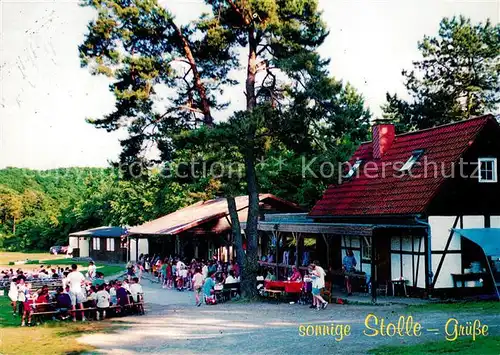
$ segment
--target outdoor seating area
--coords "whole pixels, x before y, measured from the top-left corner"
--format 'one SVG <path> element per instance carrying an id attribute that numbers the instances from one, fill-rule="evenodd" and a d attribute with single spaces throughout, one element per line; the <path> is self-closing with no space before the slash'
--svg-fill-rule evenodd
<path id="1" fill-rule="evenodd" d="M 31 326 L 40 324 L 46 321 L 63 321 L 71 319 L 74 321 L 101 320 L 112 317 L 144 314 L 144 296 L 142 288 L 137 277 L 122 280 L 113 280 L 106 283 L 102 272 L 97 272 L 94 263 L 90 262 L 85 276 L 77 270 L 76 264 L 66 268 L 50 269 L 54 273 L 48 277 L 39 277 L 46 274 L 44 265 L 37 269 L 25 270 L 19 269 L 15 271 L 11 269 L 2 271 L 1 286 L 10 299 L 13 315 L 19 317 L 20 326 Z"/>

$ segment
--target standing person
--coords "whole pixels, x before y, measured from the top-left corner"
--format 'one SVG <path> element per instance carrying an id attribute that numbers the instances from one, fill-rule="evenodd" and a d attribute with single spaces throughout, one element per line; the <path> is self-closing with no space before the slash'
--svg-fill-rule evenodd
<path id="1" fill-rule="evenodd" d="M 343 271 L 346 273 L 350 273 L 355 271 L 356 269 L 355 268 L 357 264 L 357 262 L 351 249 L 346 250 L 346 255 L 343 259 Z M 352 295 L 352 290 L 351 279 L 349 275 L 345 275 L 345 279 L 346 287 L 348 293 L 348 297 Z"/>
<path id="2" fill-rule="evenodd" d="M 321 295 L 321 291 L 325 285 L 325 281 L 324 279 L 326 274 L 323 268 L 320 266 L 318 261 L 314 261 L 310 266 L 312 270 L 313 280 L 312 288 L 313 300 L 313 306 L 315 305 L 317 309 L 325 309 L 329 303 L 323 299 Z"/>
<path id="3" fill-rule="evenodd" d="M 89 264 L 87 272 L 87 278 L 92 281 L 96 276 L 96 266 L 93 261 L 90 261 Z"/>
<path id="4" fill-rule="evenodd" d="M 130 260 L 127 264 L 126 269 L 127 267 L 127 277 L 129 281 L 130 281 L 132 277 L 135 277 L 134 266 L 132 262 Z"/>
<path id="5" fill-rule="evenodd" d="M 17 294 L 18 312 L 21 315 L 25 314 L 24 313 L 24 303 L 26 300 L 26 292 L 27 288 L 26 288 L 24 276 L 20 275 L 19 275 L 16 280 L 17 288 L 18 296 Z"/>
<path id="6" fill-rule="evenodd" d="M 13 315 L 16 315 L 18 296 L 17 278 L 13 278 L 11 281 L 9 290 L 8 295 L 9 299 L 11 300 L 11 304 L 13 311 Z"/>
<path id="7" fill-rule="evenodd" d="M 168 261 L 166 257 L 161 267 L 160 272 L 161 274 L 162 288 L 166 288 L 167 286 L 167 275 Z"/>
<path id="8" fill-rule="evenodd" d="M 196 304 L 198 307 L 201 306 L 200 294 L 201 294 L 204 278 L 200 268 L 196 268 L 195 271 L 192 281 L 194 292 L 195 292 Z"/>
<path id="9" fill-rule="evenodd" d="M 85 279 L 84 275 L 81 272 L 77 271 L 77 265 L 72 263 L 71 268 L 72 271 L 68 274 L 67 278 L 67 282 L 70 287 L 70 294 L 72 305 L 73 317 L 73 321 L 76 322 L 76 306 L 78 305 L 81 312 L 82 321 L 86 321 L 83 309 L 83 302 L 85 302 L 86 298 L 82 289 L 82 285 L 84 285 Z"/>

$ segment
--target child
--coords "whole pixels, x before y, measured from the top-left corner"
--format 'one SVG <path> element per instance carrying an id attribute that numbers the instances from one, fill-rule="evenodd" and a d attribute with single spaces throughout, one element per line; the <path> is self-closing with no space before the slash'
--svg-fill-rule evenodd
<path id="1" fill-rule="evenodd" d="M 25 299 L 23 307 L 24 310 L 22 316 L 22 321 L 21 326 L 25 326 L 25 321 L 27 315 L 28 317 L 28 325 L 31 326 L 32 308 L 32 306 L 35 300 L 37 295 L 36 293 L 32 295 L 31 294 L 30 289 L 31 291 L 31 284 L 27 283 L 24 289 L 24 299 Z"/>
<path id="2" fill-rule="evenodd" d="M 196 304 L 198 307 L 201 306 L 200 295 L 202 290 L 203 282 L 203 276 L 200 268 L 196 268 L 192 281 L 194 292 L 195 292 Z"/>
<path id="3" fill-rule="evenodd" d="M 109 309 L 111 296 L 110 295 L 106 290 L 104 284 L 102 284 L 98 286 L 98 292 L 96 293 L 97 303 L 97 320 L 101 319 L 104 320 L 106 316 L 106 310 Z"/>
<path id="4" fill-rule="evenodd" d="M 208 304 L 215 304 L 215 297 L 212 293 L 212 291 L 215 285 L 214 277 L 215 273 L 211 272 L 209 272 L 209 276 L 208 277 L 205 281 L 203 285 L 203 290 L 205 301 Z"/>
<path id="5" fill-rule="evenodd" d="M 109 288 L 110 300 L 112 305 L 116 305 L 117 303 L 117 299 L 115 283 L 113 280 L 112 282 L 110 282 Z"/>

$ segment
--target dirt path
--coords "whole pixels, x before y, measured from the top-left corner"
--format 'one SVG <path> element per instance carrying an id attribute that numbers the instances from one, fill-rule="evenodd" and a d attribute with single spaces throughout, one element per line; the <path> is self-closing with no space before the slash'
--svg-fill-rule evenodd
<path id="1" fill-rule="evenodd" d="M 126 328 L 112 334 L 95 334 L 81 337 L 79 341 L 95 346 L 103 354 L 136 354 L 140 353 L 159 354 L 303 354 L 365 354 L 369 349 L 382 345 L 397 345 L 444 339 L 444 329 L 447 319 L 453 317 L 464 323 L 476 319 L 488 325 L 490 335 L 500 335 L 500 321 L 497 315 L 475 314 L 471 313 L 454 315 L 436 312 L 418 313 L 414 315 L 415 322 L 421 322 L 423 328 L 421 337 L 378 336 L 372 337 L 365 336 L 362 331 L 373 332 L 365 327 L 365 320 L 368 314 L 373 314 L 379 319 L 396 323 L 400 315 L 408 316 L 403 306 L 361 306 L 331 305 L 325 310 L 317 311 L 301 305 L 258 303 L 228 303 L 212 306 L 195 307 L 193 293 L 164 290 L 155 285 L 144 285 L 149 310 L 147 316 L 118 319 Z M 307 336 L 308 325 L 317 325 L 330 327 L 340 324 L 351 326 L 351 334 L 340 341 L 336 341 L 334 336 Z M 370 326 L 374 328 L 374 318 L 370 318 Z"/>

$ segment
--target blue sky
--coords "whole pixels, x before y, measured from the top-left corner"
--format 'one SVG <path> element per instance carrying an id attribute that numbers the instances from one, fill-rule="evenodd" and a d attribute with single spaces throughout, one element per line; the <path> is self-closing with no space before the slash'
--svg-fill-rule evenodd
<path id="1" fill-rule="evenodd" d="M 85 122 L 85 117 L 99 117 L 113 109 L 113 97 L 108 91 L 108 79 L 92 76 L 84 69 L 80 68 L 77 47 L 83 40 L 87 24 L 95 14 L 91 9 L 79 7 L 77 1 L 32 1 L 0 0 L 0 27 L 1 31 L 0 58 L 0 168 L 11 166 L 41 169 L 75 166 L 106 166 L 108 161 L 116 159 L 120 150 L 119 141 L 121 134 L 97 129 Z M 320 0 L 320 5 L 324 11 L 324 18 L 330 29 L 330 35 L 321 49 L 321 55 L 331 58 L 331 73 L 336 77 L 350 82 L 365 96 L 368 107 L 378 116 L 386 92 L 403 92 L 401 69 L 411 67 L 411 61 L 418 58 L 416 43 L 426 34 L 435 34 L 441 17 L 463 14 L 475 21 L 483 21 L 489 17 L 494 23 L 500 20 L 500 0 L 385 0 Z M 202 0 L 159 0 L 175 14 L 181 23 L 197 17 L 204 7 Z M 233 107 L 239 107 L 241 102 L 233 101 Z"/>

